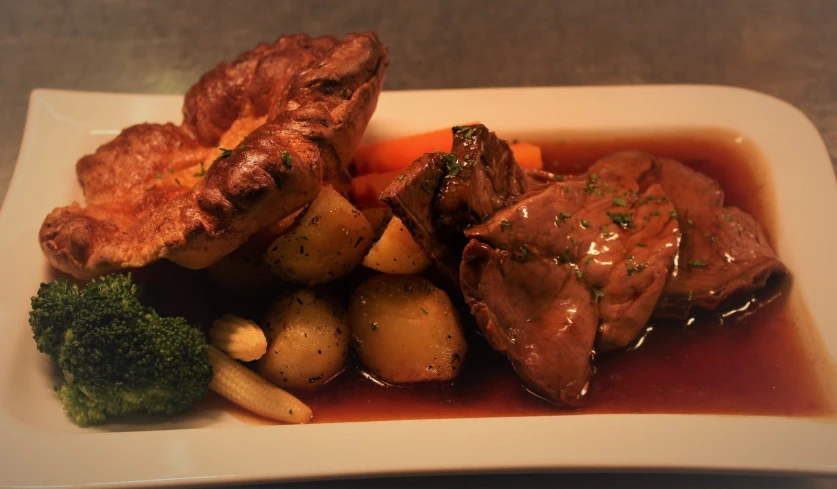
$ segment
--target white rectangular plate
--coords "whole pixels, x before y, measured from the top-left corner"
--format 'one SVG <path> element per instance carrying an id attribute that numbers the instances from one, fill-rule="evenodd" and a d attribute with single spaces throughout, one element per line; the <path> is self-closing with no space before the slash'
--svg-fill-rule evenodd
<path id="1" fill-rule="evenodd" d="M 588 415 L 349 423 L 296 426 L 251 426 L 219 411 L 205 410 L 155 424 L 127 424 L 82 430 L 69 423 L 52 391 L 55 375 L 45 356 L 36 351 L 27 321 L 30 299 L 50 272 L 37 243 L 38 228 L 48 211 L 82 197 L 74 173 L 74 161 L 116 135 L 121 128 L 140 122 L 180 121 L 181 97 L 68 92 L 39 90 L 32 93 L 22 150 L 0 217 L 0 326 L 0 486 L 165 485 L 205 483 L 231 483 L 371 475 L 485 471 L 624 470 L 812 473 L 837 475 L 837 423 L 833 420 L 792 419 L 773 417 L 680 415 Z M 639 132 L 717 127 L 730 129 L 762 150 L 775 186 L 777 251 L 795 274 L 794 291 L 805 304 L 830 359 L 837 358 L 837 261 L 835 257 L 837 194 L 834 177 L 824 144 L 812 124 L 796 109 L 768 96 L 733 88 L 688 86 L 492 89 L 384 93 L 366 136 L 368 140 L 394 137 L 477 119 L 504 136 L 555 131 Z"/>

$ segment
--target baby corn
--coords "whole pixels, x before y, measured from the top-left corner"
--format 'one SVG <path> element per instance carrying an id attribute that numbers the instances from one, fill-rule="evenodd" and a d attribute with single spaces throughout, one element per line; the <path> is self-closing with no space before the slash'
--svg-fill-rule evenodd
<path id="1" fill-rule="evenodd" d="M 297 424 L 309 422 L 313 414 L 309 407 L 287 392 L 277 387 L 236 361 L 232 359 L 214 346 L 209 345 L 210 363 L 213 369 L 213 377 L 209 386 L 211 390 L 234 403 L 258 415 L 278 421 Z"/>
<path id="2" fill-rule="evenodd" d="M 264 333 L 260 327 L 252 321 L 230 314 L 226 314 L 214 322 L 209 332 L 210 343 L 227 354 L 231 358 L 247 362 L 257 360 L 266 353 L 267 341 Z"/>

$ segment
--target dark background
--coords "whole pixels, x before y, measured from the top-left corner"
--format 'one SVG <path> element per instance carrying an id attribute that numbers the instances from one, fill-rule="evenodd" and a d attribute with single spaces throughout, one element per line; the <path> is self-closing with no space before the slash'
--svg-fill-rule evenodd
<path id="1" fill-rule="evenodd" d="M 181 94 L 205 71 L 262 41 L 271 41 L 283 33 L 300 32 L 316 35 L 374 29 L 389 47 L 392 60 L 385 90 L 470 87 L 676 83 L 724 84 L 751 88 L 782 98 L 802 110 L 820 130 L 834 162 L 837 157 L 837 0 L 659 0 L 509 1 L 444 0 L 412 1 L 335 1 L 99 0 L 0 0 L 0 197 L 4 197 L 21 141 L 29 93 L 34 87 L 121 92 Z M 786 478 L 604 474 L 600 475 L 521 475 L 398 479 L 300 484 L 293 487 L 596 487 L 708 487 L 765 488 L 794 487 L 837 488 L 837 480 Z"/>

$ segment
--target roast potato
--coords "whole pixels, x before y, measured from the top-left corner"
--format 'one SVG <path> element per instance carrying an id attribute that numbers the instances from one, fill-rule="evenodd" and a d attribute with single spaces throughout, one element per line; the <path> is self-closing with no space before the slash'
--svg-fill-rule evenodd
<path id="1" fill-rule="evenodd" d="M 331 187 L 327 186 L 323 188 L 305 212 L 300 215 L 296 226 L 286 233 L 278 237 L 267 249 L 264 255 L 264 260 L 275 274 L 284 280 L 309 285 L 326 283 L 345 275 L 357 267 L 362 261 L 372 244 L 373 238 L 373 230 L 366 217 Z"/>
<path id="2" fill-rule="evenodd" d="M 376 275 L 359 286 L 350 302 L 349 315 L 353 346 L 364 366 L 373 374 L 385 381 L 393 384 L 448 380 L 457 376 L 467 351 L 467 346 L 457 314 L 447 294 L 423 277 L 412 275 Z"/>
<path id="3" fill-rule="evenodd" d="M 267 353 L 257 361 L 256 368 L 258 373 L 278 386 L 293 389 L 313 387 L 323 384 L 341 372 L 348 361 L 350 336 L 345 312 L 340 305 L 324 292 L 305 288 L 279 297 L 270 306 L 262 322 L 268 340 Z"/>
<path id="4" fill-rule="evenodd" d="M 363 265 L 369 268 L 389 274 L 411 274 L 420 273 L 427 269 L 431 263 L 431 259 L 427 254 L 413 239 L 411 234 L 398 217 L 392 217 L 379 239 L 372 247 L 363 260 Z"/>
<path id="5" fill-rule="evenodd" d="M 269 226 L 253 235 L 246 243 L 208 268 L 208 274 L 211 281 L 222 288 L 232 290 L 247 290 L 268 288 L 281 282 L 278 276 L 272 273 L 269 266 L 263 261 L 264 252 L 267 246 L 292 227 L 301 211 L 297 211 L 291 215 Z"/>
<path id="6" fill-rule="evenodd" d="M 222 288 L 232 290 L 245 290 L 266 288 L 275 285 L 280 282 L 279 278 L 271 272 L 269 267 L 262 261 L 262 251 L 253 252 L 245 249 L 239 249 L 226 256 L 208 268 L 208 275 L 211 281 Z"/>

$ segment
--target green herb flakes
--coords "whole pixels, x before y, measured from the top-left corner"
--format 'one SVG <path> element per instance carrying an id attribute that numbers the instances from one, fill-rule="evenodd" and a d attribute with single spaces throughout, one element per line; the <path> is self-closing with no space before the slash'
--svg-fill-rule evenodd
<path id="1" fill-rule="evenodd" d="M 281 160 L 287 170 L 292 168 L 292 158 L 288 151 L 286 150 L 281 153 Z"/>

